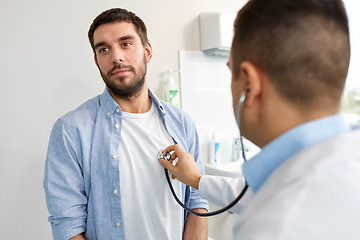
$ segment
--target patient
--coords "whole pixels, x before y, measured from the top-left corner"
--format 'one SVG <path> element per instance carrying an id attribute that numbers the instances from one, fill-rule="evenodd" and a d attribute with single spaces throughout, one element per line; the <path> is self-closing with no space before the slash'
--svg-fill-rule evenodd
<path id="1" fill-rule="evenodd" d="M 162 166 L 158 164 L 156 156 L 158 151 L 175 142 L 194 156 L 200 171 L 204 171 L 203 164 L 199 151 L 199 143 L 196 128 L 190 117 L 179 109 L 158 99 L 148 87 L 148 81 L 146 76 L 147 66 L 152 57 L 152 47 L 147 37 L 146 28 L 142 20 L 133 13 L 123 9 L 110 9 L 97 16 L 90 27 L 88 34 L 89 40 L 94 53 L 95 62 L 106 85 L 105 91 L 57 120 L 53 128 L 49 143 L 45 169 L 44 185 L 54 240 L 56 239 L 207 239 L 207 219 L 188 214 L 173 200 L 168 187 Z M 188 207 L 198 212 L 207 212 L 208 203 L 199 197 L 198 192 L 176 180 L 172 182 L 176 192 Z"/>

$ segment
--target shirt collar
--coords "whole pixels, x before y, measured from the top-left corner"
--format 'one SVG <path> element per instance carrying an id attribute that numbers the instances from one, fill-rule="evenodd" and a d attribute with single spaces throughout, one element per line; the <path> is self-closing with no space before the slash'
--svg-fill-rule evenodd
<path id="1" fill-rule="evenodd" d="M 118 104 L 116 102 L 109 93 L 107 88 L 106 87 L 104 91 L 100 96 L 100 104 L 102 105 L 103 109 L 107 115 L 109 118 L 110 116 L 110 115 L 115 113 L 122 114 L 122 111 Z M 149 89 L 148 88 L 149 96 L 153 101 L 156 105 L 159 112 L 163 115 L 165 115 L 166 114 L 162 104 L 161 102 L 155 94 Z"/>
<path id="2" fill-rule="evenodd" d="M 107 88 L 106 87 L 104 91 L 100 96 L 100 103 L 103 109 L 107 116 L 108 117 L 109 117 L 116 112 L 116 109 L 120 109 L 118 111 L 121 115 L 121 109 L 119 106 L 109 93 Z"/>
<path id="3" fill-rule="evenodd" d="M 271 142 L 262 149 L 260 153 L 255 156 L 251 160 L 244 163 L 242 168 L 245 179 L 254 192 L 257 192 L 269 176 L 283 163 L 298 152 L 316 143 L 332 137 L 344 132 L 350 131 L 350 127 L 346 123 L 343 114 L 338 114 L 332 116 L 323 118 L 305 123 L 294 128 L 288 131 Z"/>
<path id="4" fill-rule="evenodd" d="M 153 93 L 151 89 L 148 89 L 150 98 L 151 98 L 156 105 L 159 112 L 163 115 L 167 114 L 166 113 L 162 104 L 159 98 Z"/>

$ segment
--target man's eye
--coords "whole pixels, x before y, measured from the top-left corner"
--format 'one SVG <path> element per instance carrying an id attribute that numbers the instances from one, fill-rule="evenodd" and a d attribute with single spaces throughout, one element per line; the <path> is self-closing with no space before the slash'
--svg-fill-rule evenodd
<path id="1" fill-rule="evenodd" d="M 106 48 L 100 48 L 99 51 L 99 53 L 104 53 L 108 51 L 110 49 Z"/>
<path id="2" fill-rule="evenodd" d="M 129 42 L 124 42 L 126 43 L 122 43 L 123 48 L 124 47 L 127 47 L 131 45 L 131 43 Z"/>

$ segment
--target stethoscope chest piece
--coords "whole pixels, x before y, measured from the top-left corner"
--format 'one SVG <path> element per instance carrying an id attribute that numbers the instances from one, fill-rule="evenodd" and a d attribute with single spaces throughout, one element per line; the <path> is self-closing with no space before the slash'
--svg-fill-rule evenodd
<path id="1" fill-rule="evenodd" d="M 157 155 L 158 160 L 163 159 L 167 160 L 168 162 L 171 158 L 171 154 L 168 152 L 161 153 L 163 152 L 161 151 L 159 151 Z"/>

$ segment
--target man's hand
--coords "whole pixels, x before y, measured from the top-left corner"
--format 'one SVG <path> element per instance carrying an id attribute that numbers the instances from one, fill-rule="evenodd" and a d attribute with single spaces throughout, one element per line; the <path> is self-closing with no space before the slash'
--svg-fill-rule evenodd
<path id="1" fill-rule="evenodd" d="M 172 178 L 175 179 L 175 178 L 187 185 L 196 189 L 198 189 L 200 179 L 202 175 L 200 173 L 198 168 L 192 155 L 183 151 L 180 146 L 176 144 L 177 145 L 172 145 L 166 148 L 163 152 L 172 152 L 170 161 L 163 159 L 159 160 L 160 164 L 162 165 L 172 173 Z M 174 167 L 173 163 L 177 159 L 178 161 Z"/>

